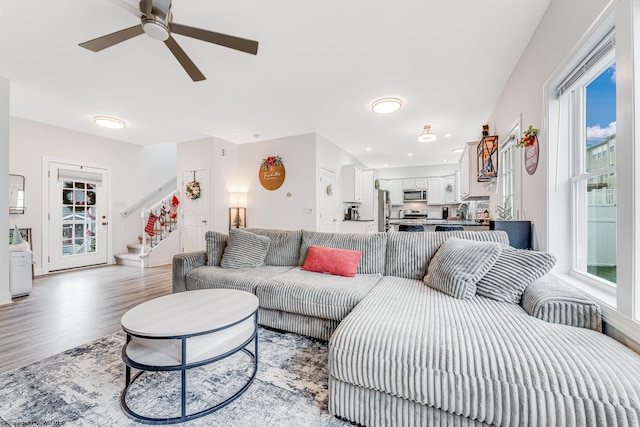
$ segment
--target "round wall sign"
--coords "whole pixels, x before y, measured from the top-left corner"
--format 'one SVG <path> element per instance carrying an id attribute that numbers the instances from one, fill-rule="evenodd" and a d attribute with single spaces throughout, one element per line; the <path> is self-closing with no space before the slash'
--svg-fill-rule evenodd
<path id="1" fill-rule="evenodd" d="M 261 185 L 266 189 L 271 191 L 280 188 L 284 182 L 285 178 L 285 168 L 280 156 L 270 156 L 263 160 L 258 173 Z"/>
<path id="2" fill-rule="evenodd" d="M 539 148 L 538 139 L 539 138 L 535 137 L 534 143 L 525 147 L 524 152 L 525 160 L 524 158 L 525 164 L 525 169 L 529 175 L 533 175 L 537 168 L 539 157 Z"/>

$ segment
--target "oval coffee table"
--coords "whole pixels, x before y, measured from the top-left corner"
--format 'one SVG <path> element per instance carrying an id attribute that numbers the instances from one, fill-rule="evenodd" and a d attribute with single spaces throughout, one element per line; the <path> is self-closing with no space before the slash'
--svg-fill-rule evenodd
<path id="1" fill-rule="evenodd" d="M 204 416 L 222 408 L 240 396 L 254 380 L 258 365 L 258 337 L 257 332 L 258 312 L 258 298 L 253 294 L 238 290 L 213 289 L 190 291 L 172 294 L 144 302 L 125 313 L 120 322 L 128 337 L 121 352 L 126 368 L 126 383 L 121 395 L 121 407 L 128 416 L 135 420 L 151 424 L 167 424 L 181 422 Z M 253 360 L 253 372 L 247 382 L 231 397 L 206 409 L 187 415 L 187 387 L 186 374 L 189 369 L 218 361 L 240 351 L 247 353 Z M 126 402 L 127 394 L 130 387 L 140 375 L 152 371 L 181 371 L 181 417 L 155 418 L 141 415 L 133 411 Z M 254 340 L 254 351 L 245 348 Z M 131 378 L 131 367 L 140 371 Z"/>

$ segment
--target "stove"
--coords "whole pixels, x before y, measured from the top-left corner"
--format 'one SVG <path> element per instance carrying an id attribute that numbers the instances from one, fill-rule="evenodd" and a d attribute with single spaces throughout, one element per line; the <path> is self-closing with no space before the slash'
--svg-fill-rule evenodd
<path id="1" fill-rule="evenodd" d="M 426 211 L 416 210 L 405 210 L 403 214 L 403 218 L 406 219 L 427 219 L 427 213 Z"/>

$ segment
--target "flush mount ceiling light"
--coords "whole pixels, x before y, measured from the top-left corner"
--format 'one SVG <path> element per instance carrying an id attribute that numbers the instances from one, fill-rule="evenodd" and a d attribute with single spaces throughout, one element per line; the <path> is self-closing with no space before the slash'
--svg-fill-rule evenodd
<path id="1" fill-rule="evenodd" d="M 423 132 L 419 135 L 418 140 L 420 142 L 426 142 L 435 141 L 436 139 L 436 134 L 432 133 L 431 129 L 431 125 L 424 125 Z"/>
<path id="2" fill-rule="evenodd" d="M 402 101 L 398 98 L 388 97 L 390 98 L 382 98 L 377 100 L 373 102 L 371 107 L 373 111 L 379 114 L 385 114 L 392 113 L 400 109 L 402 105 Z"/>
<path id="3" fill-rule="evenodd" d="M 122 120 L 106 116 L 94 116 L 93 119 L 94 123 L 98 125 L 106 128 L 115 129 L 121 129 L 125 127 L 127 123 Z"/>

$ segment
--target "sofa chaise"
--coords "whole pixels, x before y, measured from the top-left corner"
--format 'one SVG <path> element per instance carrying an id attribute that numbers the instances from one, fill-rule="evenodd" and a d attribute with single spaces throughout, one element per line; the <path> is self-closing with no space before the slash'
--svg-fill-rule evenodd
<path id="1" fill-rule="evenodd" d="M 352 234 L 250 229 L 206 233 L 207 251 L 175 255 L 173 263 L 173 292 L 207 288 L 231 288 L 249 291 L 259 296 L 259 320 L 262 325 L 329 341 L 329 410 L 336 416 L 366 426 L 640 426 L 640 356 L 602 333 L 601 309 L 591 299 L 547 274 L 555 261 L 551 254 L 508 248 L 508 237 L 503 231 L 461 231 L 445 232 Z M 360 255 L 353 278 L 309 270 L 310 257 L 318 247 L 343 249 L 345 264 L 353 252 Z M 334 265 L 344 258 L 332 258 Z"/>

